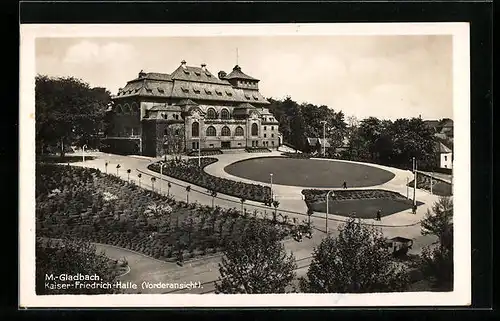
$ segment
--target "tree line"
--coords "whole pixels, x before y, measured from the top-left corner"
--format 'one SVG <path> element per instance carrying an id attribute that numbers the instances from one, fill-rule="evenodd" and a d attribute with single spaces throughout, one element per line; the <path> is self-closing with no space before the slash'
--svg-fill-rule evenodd
<path id="1" fill-rule="evenodd" d="M 413 156 L 418 160 L 419 168 L 428 170 L 436 165 L 435 143 L 443 140 L 434 136 L 434 131 L 426 125 L 421 118 L 399 119 L 394 121 L 372 117 L 367 118 L 360 121 L 354 117 L 346 117 L 342 111 L 337 111 L 324 105 L 319 106 L 308 103 L 299 104 L 288 96 L 284 99 L 267 98 L 270 102 L 269 110 L 280 123 L 279 129 L 283 136 L 283 141 L 304 152 L 309 151 L 306 140 L 307 137 L 322 138 L 324 133 L 331 146 L 326 149 L 326 157 L 369 162 L 402 168 L 411 168 Z M 327 122 L 324 126 L 322 121 Z"/>

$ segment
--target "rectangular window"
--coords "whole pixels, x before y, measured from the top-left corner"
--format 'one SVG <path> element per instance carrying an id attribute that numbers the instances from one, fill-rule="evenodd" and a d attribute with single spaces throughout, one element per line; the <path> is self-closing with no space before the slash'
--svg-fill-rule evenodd
<path id="1" fill-rule="evenodd" d="M 271 137 L 274 138 L 274 134 L 271 134 Z"/>
<path id="2" fill-rule="evenodd" d="M 214 147 L 214 144 L 209 144 L 209 147 L 212 148 Z"/>
<path id="3" fill-rule="evenodd" d="M 267 136 L 267 134 L 264 134 L 264 138 L 268 137 Z"/>
<path id="4" fill-rule="evenodd" d="M 241 143 L 238 143 L 238 146 L 241 146 Z"/>
<path id="5" fill-rule="evenodd" d="M 196 142 L 192 142 L 192 149 L 196 149 Z"/>
<path id="6" fill-rule="evenodd" d="M 267 130 L 267 126 L 264 126 L 264 130 Z"/>
<path id="7" fill-rule="evenodd" d="M 274 130 L 274 126 L 271 126 L 271 130 Z"/>
<path id="8" fill-rule="evenodd" d="M 444 159 L 446 162 L 447 160 L 447 156 L 445 154 Z"/>
<path id="9" fill-rule="evenodd" d="M 274 141 L 271 142 L 274 147 Z"/>

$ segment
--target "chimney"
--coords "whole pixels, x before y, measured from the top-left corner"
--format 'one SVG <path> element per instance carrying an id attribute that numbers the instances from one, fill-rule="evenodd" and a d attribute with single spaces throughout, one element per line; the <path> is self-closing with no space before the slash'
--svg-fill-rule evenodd
<path id="1" fill-rule="evenodd" d="M 142 70 L 141 70 L 138 75 L 139 78 L 142 78 L 146 76 L 146 73 Z"/>
<path id="2" fill-rule="evenodd" d="M 206 64 L 204 63 L 202 63 L 201 66 L 202 70 L 204 71 L 208 70 L 206 68 Z"/>
<path id="3" fill-rule="evenodd" d="M 227 73 L 223 71 L 219 71 L 218 74 L 218 78 L 222 80 L 224 80 L 227 74 L 225 74 Z"/>
<path id="4" fill-rule="evenodd" d="M 186 61 L 184 60 L 181 61 L 181 66 L 184 68 L 186 68 Z"/>

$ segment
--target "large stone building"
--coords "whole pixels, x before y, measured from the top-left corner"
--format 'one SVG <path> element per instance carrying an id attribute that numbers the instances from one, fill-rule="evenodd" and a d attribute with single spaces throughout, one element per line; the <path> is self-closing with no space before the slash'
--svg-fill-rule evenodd
<path id="1" fill-rule="evenodd" d="M 117 95 L 113 97 L 113 106 L 109 116 L 109 126 L 105 140 L 110 152 L 159 156 L 166 153 L 185 152 L 201 149 L 227 149 L 261 147 L 276 149 L 280 143 L 277 120 L 266 107 L 270 103 L 260 94 L 258 86 L 259 80 L 243 73 L 238 65 L 228 74 L 221 70 L 216 77 L 203 64 L 199 67 L 188 66 L 183 60 L 180 65 L 172 74 L 150 73 L 140 72 L 137 78 L 129 81 L 124 88 L 120 88 Z"/>

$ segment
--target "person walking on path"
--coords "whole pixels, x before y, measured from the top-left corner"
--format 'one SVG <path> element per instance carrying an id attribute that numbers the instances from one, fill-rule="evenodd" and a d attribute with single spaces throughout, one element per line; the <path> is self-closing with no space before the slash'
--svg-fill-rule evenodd
<path id="1" fill-rule="evenodd" d="M 376 219 L 377 221 L 381 221 L 381 210 L 379 209 L 376 214 Z"/>
<path id="2" fill-rule="evenodd" d="M 347 184 L 345 180 L 343 183 L 343 188 L 346 189 L 347 189 Z"/>

